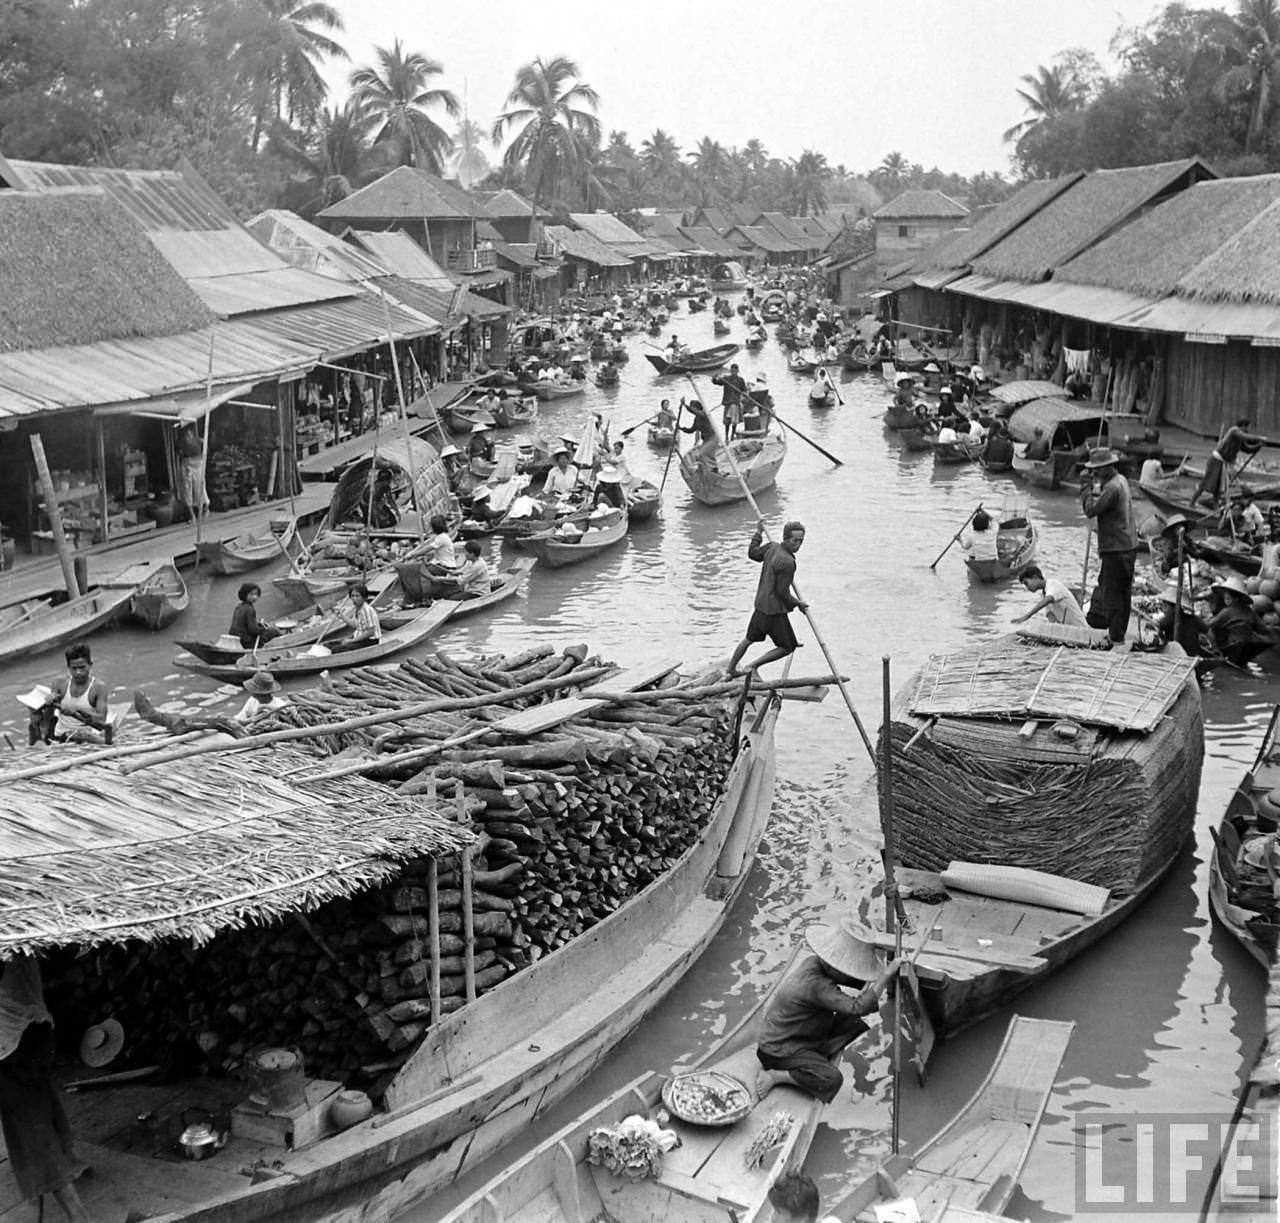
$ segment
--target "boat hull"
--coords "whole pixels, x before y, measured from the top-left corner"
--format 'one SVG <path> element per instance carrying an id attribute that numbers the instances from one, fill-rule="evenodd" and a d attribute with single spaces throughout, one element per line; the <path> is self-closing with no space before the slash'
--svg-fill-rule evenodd
<path id="1" fill-rule="evenodd" d="M 633 523 L 651 521 L 656 515 L 661 503 L 659 491 L 651 482 L 643 481 L 631 490 L 631 499 L 628 503 L 627 512 L 629 521 Z"/>
<path id="2" fill-rule="evenodd" d="M 746 499 L 742 483 L 743 479 L 753 495 L 772 487 L 786 454 L 785 441 L 771 434 L 757 453 L 748 457 L 737 457 L 737 465 L 742 479 L 729 467 L 722 448 L 716 455 L 714 465 L 694 459 L 695 451 L 686 451 L 680 458 L 680 472 L 695 499 L 705 505 L 723 505 Z M 732 444 L 738 453 L 745 439 L 738 439 Z"/>
<path id="3" fill-rule="evenodd" d="M 966 565 L 971 575 L 980 582 L 991 583 L 1015 577 L 1032 564 L 1036 557 L 1037 537 L 1034 526 L 1029 522 L 1024 522 L 1022 526 L 1009 527 L 1002 524 L 998 530 L 996 539 L 997 557 L 984 559 L 966 558 Z"/>
<path id="4" fill-rule="evenodd" d="M 729 343 L 692 353 L 675 362 L 670 361 L 658 354 L 650 353 L 645 354 L 646 358 L 660 375 L 675 375 L 689 373 L 703 372 L 723 367 L 734 356 L 741 350 L 739 344 Z"/>
<path id="5" fill-rule="evenodd" d="M 577 543 L 563 543 L 556 540 L 549 534 L 522 537 L 519 541 L 520 545 L 533 553 L 540 563 L 553 568 L 558 568 L 582 562 L 600 554 L 622 543 L 627 535 L 628 521 L 624 514 L 619 522 L 597 531 L 587 531 Z"/>
<path id="6" fill-rule="evenodd" d="M 233 1190 L 204 1203 L 175 1208 L 169 1223 L 302 1223 L 386 1223 L 417 1201 L 457 1179 L 532 1124 L 604 1061 L 617 1044 L 668 994 L 711 942 L 743 889 L 771 808 L 774 783 L 773 733 L 779 705 L 772 699 L 743 725 L 743 744 L 703 834 L 664 875 L 584 934 L 494 988 L 433 1028 L 387 1094 L 389 1113 L 376 1116 L 304 1153 L 299 1171 Z"/>
<path id="7" fill-rule="evenodd" d="M 265 535 L 245 535 L 197 543 L 197 566 L 219 575 L 238 575 L 260 567 L 277 559 L 288 550 L 296 537 L 297 521 L 290 518 L 287 525 L 279 534 L 270 531 Z"/>
<path id="8" fill-rule="evenodd" d="M 7 625 L 0 641 L 0 662 L 31 656 L 65 645 L 88 636 L 120 618 L 125 612 L 132 595 L 129 589 L 98 589 L 59 605 L 36 610 L 35 614 L 19 622 Z"/>

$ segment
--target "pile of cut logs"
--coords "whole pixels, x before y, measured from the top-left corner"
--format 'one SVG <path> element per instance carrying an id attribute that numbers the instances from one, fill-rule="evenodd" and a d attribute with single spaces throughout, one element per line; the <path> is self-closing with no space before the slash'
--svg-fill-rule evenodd
<path id="1" fill-rule="evenodd" d="M 735 695 L 742 687 L 712 677 L 663 677 L 656 689 L 585 705 L 575 716 L 515 741 L 490 726 L 509 715 L 604 682 L 612 669 L 576 646 L 557 656 L 547 649 L 469 664 L 438 655 L 386 669 L 354 669 L 299 695 L 265 729 L 319 728 L 295 743 L 316 758 L 316 776 L 361 771 L 451 811 L 477 834 L 469 849 L 448 859 L 411 861 L 391 885 L 269 925 L 224 933 L 199 950 L 179 944 L 104 949 L 49 965 L 46 980 L 55 1014 L 74 1006 L 74 1028 L 111 1013 L 126 1023 L 132 1059 L 221 1072 L 234 1070 L 252 1049 L 265 1043 L 300 1048 L 310 1075 L 381 1089 L 431 1023 L 582 933 L 668 869 L 696 838 L 722 792 L 737 735 Z"/>

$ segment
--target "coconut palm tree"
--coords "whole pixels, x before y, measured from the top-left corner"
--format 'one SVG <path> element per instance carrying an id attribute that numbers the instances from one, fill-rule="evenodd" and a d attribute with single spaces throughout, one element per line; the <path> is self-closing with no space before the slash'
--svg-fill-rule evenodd
<path id="1" fill-rule="evenodd" d="M 709 137 L 704 137 L 699 142 L 698 146 L 688 157 L 694 173 L 694 180 L 704 198 L 699 203 L 708 204 L 724 194 L 730 168 L 729 158 L 723 146 Z"/>
<path id="2" fill-rule="evenodd" d="M 1228 26 L 1231 49 L 1240 62 L 1224 76 L 1221 84 L 1224 91 L 1243 86 L 1249 96 L 1249 117 L 1245 140 L 1245 153 L 1254 152 L 1265 142 L 1280 68 L 1280 2 L 1276 0 L 1239 0 L 1238 12 Z"/>
<path id="3" fill-rule="evenodd" d="M 654 190 L 661 196 L 679 184 L 681 166 L 680 149 L 674 137 L 659 128 L 643 141 L 640 148 L 640 161 L 649 177 Z"/>
<path id="4" fill-rule="evenodd" d="M 1025 74 L 1020 78 L 1025 87 L 1016 91 L 1026 106 L 1027 113 L 1023 120 L 1006 131 L 1002 137 L 1004 141 L 1014 143 L 1041 125 L 1079 108 L 1085 100 L 1085 90 L 1080 80 L 1069 66 L 1058 64 L 1049 67 L 1040 64 L 1033 74 Z"/>
<path id="5" fill-rule="evenodd" d="M 484 150 L 491 144 L 487 132 L 475 121 L 465 118 L 460 121 L 452 139 L 454 152 L 449 162 L 451 171 L 465 189 L 469 189 L 489 174 L 491 166 Z"/>
<path id="6" fill-rule="evenodd" d="M 237 74 L 249 87 L 253 120 L 252 147 L 256 153 L 265 126 L 270 119 L 313 120 L 329 91 L 317 66 L 322 58 L 349 59 L 346 49 L 322 31 L 343 32 L 343 20 L 333 5 L 316 0 L 300 3 L 296 0 L 255 0 L 237 12 L 237 20 L 241 22 L 233 62 Z"/>
<path id="7" fill-rule="evenodd" d="M 823 154 L 805 149 L 799 158 L 793 162 L 795 176 L 793 185 L 794 205 L 797 215 L 804 216 L 824 211 L 827 205 L 826 186 L 832 176 L 832 171 Z"/>
<path id="8" fill-rule="evenodd" d="M 449 116 L 456 118 L 462 113 L 458 100 L 450 90 L 431 86 L 432 80 L 443 72 L 443 65 L 417 52 L 406 53 L 400 40 L 396 39 L 392 48 L 374 47 L 378 67 L 361 67 L 350 74 L 351 100 L 358 114 L 374 131 L 374 144 L 388 143 L 395 148 L 398 164 L 415 166 L 439 175 L 443 170 L 443 159 L 452 147 L 451 137 L 427 113 L 429 108 L 442 107 Z"/>
<path id="9" fill-rule="evenodd" d="M 911 165 L 900 152 L 894 151 L 886 155 L 878 167 L 870 173 L 871 179 L 889 195 L 897 194 L 904 188 Z"/>
<path id="10" fill-rule="evenodd" d="M 561 54 L 546 60 L 538 57 L 518 69 L 503 112 L 494 123 L 491 136 L 496 145 L 514 131 L 515 135 L 504 154 L 504 163 L 512 167 L 523 166 L 525 185 L 537 207 L 580 176 L 587 151 L 599 148 L 602 130 L 594 113 L 600 104 L 596 90 L 581 81 L 579 65 Z"/>
<path id="11" fill-rule="evenodd" d="M 323 109 L 310 133 L 304 135 L 279 125 L 272 134 L 269 148 L 304 171 L 309 193 L 298 206 L 300 212 L 308 217 L 323 208 L 344 198 L 360 185 L 365 177 L 368 163 L 367 126 L 349 101 L 341 108 Z"/>
<path id="12" fill-rule="evenodd" d="M 747 170 L 752 174 L 757 175 L 761 174 L 769 163 L 769 155 L 759 138 L 751 138 L 743 147 L 742 151 Z"/>

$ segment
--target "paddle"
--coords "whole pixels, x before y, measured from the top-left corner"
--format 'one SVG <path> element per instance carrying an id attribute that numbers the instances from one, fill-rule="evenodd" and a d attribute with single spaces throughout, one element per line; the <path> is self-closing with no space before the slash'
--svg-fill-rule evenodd
<path id="1" fill-rule="evenodd" d="M 623 438 L 629 437 L 631 433 L 644 426 L 655 423 L 657 419 L 657 414 L 654 415 L 622 431 L 619 435 Z"/>
<path id="2" fill-rule="evenodd" d="M 874 748 L 853 703 L 852 698 L 832 655 L 829 647 L 812 613 L 806 604 L 803 609 L 803 613 L 831 670 L 837 677 L 837 686 L 859 733 L 874 767 L 877 763 Z M 738 465 L 731 446 L 726 445 L 716 426 L 715 419 L 708 414 L 712 429 L 743 492 L 745 498 L 755 514 L 764 538 L 769 538 L 764 526 L 764 517 Z M 798 602 L 805 602 L 799 590 L 793 583 L 792 590 Z M 687 375 L 696 395 L 697 388 L 691 375 Z"/>
<path id="3" fill-rule="evenodd" d="M 948 543 L 931 564 L 929 568 L 934 569 L 950 549 L 959 539 L 974 517 L 983 507 L 982 503 L 979 503 L 952 537 Z"/>

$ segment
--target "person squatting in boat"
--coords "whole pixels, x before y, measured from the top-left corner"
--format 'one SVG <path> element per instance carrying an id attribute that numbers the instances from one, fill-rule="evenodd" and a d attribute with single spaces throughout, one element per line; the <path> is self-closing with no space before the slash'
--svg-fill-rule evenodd
<path id="1" fill-rule="evenodd" d="M 807 611 L 807 604 L 796 597 L 792 590 L 797 564 L 795 557 L 804 542 L 805 528 L 797 521 L 787 522 L 783 529 L 781 543 L 765 543 L 764 538 L 764 522 L 759 520 L 748 549 L 748 558 L 762 565 L 753 610 L 744 638 L 735 649 L 728 666 L 729 676 L 739 675 L 739 664 L 750 645 L 769 638 L 775 646 L 742 670 L 742 675 L 751 672 L 768 663 L 788 656 L 799 647 L 789 619 L 789 612 L 793 610 Z"/>
<path id="2" fill-rule="evenodd" d="M 869 1029 L 864 1017 L 872 1014 L 901 966 L 896 958 L 881 968 L 873 946 L 845 925 L 819 924 L 806 929 L 806 943 L 813 954 L 801 959 L 778 988 L 766 1011 L 756 1054 L 761 1067 L 755 1084 L 757 1097 L 762 1100 L 774 1087 L 787 1083 L 828 1104 L 840 1090 L 844 1077 L 835 1062 L 844 1049 Z"/>

